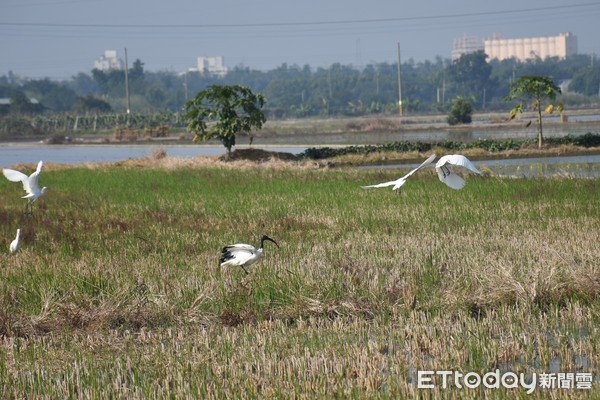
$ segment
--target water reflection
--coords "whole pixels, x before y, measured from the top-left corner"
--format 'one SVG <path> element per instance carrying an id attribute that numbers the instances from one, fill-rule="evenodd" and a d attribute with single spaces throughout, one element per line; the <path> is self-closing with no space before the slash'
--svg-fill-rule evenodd
<path id="1" fill-rule="evenodd" d="M 488 168 L 494 174 L 500 176 L 506 176 L 530 178 L 537 178 L 558 176 L 560 177 L 583 178 L 595 178 L 600 177 L 600 154 L 593 156 L 561 157 L 537 158 L 518 160 L 484 161 L 476 162 L 482 169 Z"/>
<path id="2" fill-rule="evenodd" d="M 473 132 L 469 130 L 458 130 L 456 131 L 452 131 L 448 132 L 447 137 L 447 139 L 451 141 L 462 142 L 469 142 L 473 141 Z"/>
<path id="3" fill-rule="evenodd" d="M 141 158 L 146 157 L 156 150 L 161 149 L 165 150 L 170 157 L 188 158 L 200 156 L 212 156 L 225 154 L 226 150 L 223 146 L 176 145 L 48 145 L 20 145 L 0 146 L 0 168 L 9 167 L 21 163 L 32 163 L 42 160 L 54 163 L 77 164 L 81 163 L 122 161 L 132 158 Z M 305 148 L 297 147 L 274 147 L 269 150 L 296 154 L 302 152 Z"/>

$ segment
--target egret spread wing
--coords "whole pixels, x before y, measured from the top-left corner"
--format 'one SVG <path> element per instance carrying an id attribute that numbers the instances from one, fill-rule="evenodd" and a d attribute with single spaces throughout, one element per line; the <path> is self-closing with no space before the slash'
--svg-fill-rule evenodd
<path id="1" fill-rule="evenodd" d="M 3 169 L 3 173 L 6 178 L 10 181 L 15 182 L 21 182 L 29 178 L 28 177 L 28 176 L 23 173 L 22 172 L 10 169 Z"/>
<path id="2" fill-rule="evenodd" d="M 3 173 L 6 178 L 10 181 L 15 182 L 21 182 L 23 186 L 23 188 L 27 193 L 31 193 L 31 190 L 29 181 L 29 177 L 23 173 L 22 172 L 10 169 L 3 169 Z"/>
<path id="3" fill-rule="evenodd" d="M 472 162 L 462 155 L 446 155 L 439 159 L 439 160 L 436 164 L 436 171 L 441 182 L 445 183 L 448 186 L 453 189 L 458 190 L 462 189 L 465 185 L 465 180 L 454 172 L 454 167 L 460 167 L 465 168 L 475 173 L 480 174 L 482 173 L 472 164 Z"/>
<path id="4" fill-rule="evenodd" d="M 393 186 L 393 190 L 396 190 L 402 186 L 403 186 L 406 181 L 406 179 L 419 170 L 430 164 L 436 157 L 434 153 L 426 160 L 417 167 L 406 174 L 402 177 L 396 180 L 382 183 L 374 185 L 365 186 L 361 186 L 363 189 L 384 187 Z"/>
<path id="5" fill-rule="evenodd" d="M 31 194 L 37 193 L 40 191 L 39 184 L 39 175 L 41 172 L 43 164 L 43 161 L 39 161 L 36 170 L 29 177 L 29 189 L 31 189 L 27 192 Z"/>
<path id="6" fill-rule="evenodd" d="M 467 164 L 463 166 L 473 172 L 479 174 L 483 174 L 468 160 L 467 159 Z"/>
<path id="7" fill-rule="evenodd" d="M 32 191 L 33 192 L 39 192 L 39 176 L 41 172 L 43 164 L 43 161 L 39 161 L 37 165 L 36 171 L 29 176 L 29 184 Z"/>
<path id="8" fill-rule="evenodd" d="M 475 173 L 481 174 L 481 173 L 468 158 L 462 155 L 446 155 L 441 158 L 436 165 L 436 169 L 437 168 L 447 164 L 451 164 L 452 165 L 466 168 Z"/>
<path id="9" fill-rule="evenodd" d="M 29 176 L 28 180 L 28 184 L 29 190 L 26 188 L 25 190 L 30 194 L 34 194 L 35 192 L 39 192 L 39 170 L 37 170 Z"/>
<path id="10" fill-rule="evenodd" d="M 366 189 L 372 188 L 376 188 L 392 186 L 398 183 L 399 180 L 393 180 L 395 181 L 391 181 L 378 184 L 365 186 L 361 186 L 361 188 Z"/>
<path id="11" fill-rule="evenodd" d="M 432 163 L 436 156 L 437 155 L 433 154 L 421 164 L 419 166 L 412 170 L 403 177 L 405 179 L 409 177 L 416 172 Z"/>
<path id="12" fill-rule="evenodd" d="M 466 184 L 463 178 L 456 174 L 452 172 L 448 173 L 450 174 L 444 173 L 441 169 L 437 171 L 439 180 L 448 186 L 453 189 L 458 190 L 462 189 Z"/>

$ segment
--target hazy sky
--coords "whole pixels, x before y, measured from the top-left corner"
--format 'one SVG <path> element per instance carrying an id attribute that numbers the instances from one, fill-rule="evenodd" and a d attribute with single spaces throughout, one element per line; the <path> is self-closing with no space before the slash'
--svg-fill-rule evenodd
<path id="1" fill-rule="evenodd" d="M 10 71 L 24 77 L 66 79 L 80 72 L 90 73 L 96 60 L 108 49 L 116 49 L 121 59 L 127 47 L 130 66 L 135 59 L 141 59 L 146 70 L 155 71 L 163 70 L 180 72 L 195 66 L 197 56 L 223 56 L 228 67 L 242 65 L 252 69 L 269 70 L 284 64 L 317 67 L 326 67 L 337 62 L 347 65 L 363 66 L 370 63 L 397 61 L 397 44 L 400 43 L 402 62 L 412 59 L 416 61 L 433 60 L 438 56 L 449 59 L 454 39 L 464 35 L 475 36 L 482 40 L 497 32 L 506 38 L 554 36 L 562 32 L 571 32 L 577 36 L 579 54 L 600 54 L 600 1 L 530 0 L 485 1 L 481 0 L 426 0 L 418 1 L 396 0 L 308 0 L 296 1 L 274 0 L 138 0 L 0 0 L 0 76 Z"/>

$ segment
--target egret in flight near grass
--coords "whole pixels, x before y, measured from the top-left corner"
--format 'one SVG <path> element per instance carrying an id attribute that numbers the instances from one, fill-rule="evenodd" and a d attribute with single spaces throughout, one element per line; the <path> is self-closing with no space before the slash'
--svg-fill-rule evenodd
<path id="1" fill-rule="evenodd" d="M 34 202 L 40 197 L 44 195 L 47 189 L 46 186 L 40 189 L 39 184 L 39 176 L 44 162 L 39 161 L 37 168 L 32 174 L 28 176 L 22 172 L 10 169 L 2 169 L 4 175 L 9 181 L 16 182 L 21 182 L 26 193 L 28 193 L 21 198 L 29 199 L 26 205 L 25 213 L 31 213 L 31 208 Z"/>
<path id="2" fill-rule="evenodd" d="M 402 177 L 396 180 L 368 186 L 360 186 L 364 189 L 386 187 L 393 186 L 391 190 L 396 190 L 403 186 L 408 178 L 416 172 L 432 163 L 436 156 L 434 153 L 430 157 L 417 167 Z"/>
<path id="3" fill-rule="evenodd" d="M 444 183 L 452 189 L 459 190 L 463 188 L 466 183 L 464 179 L 453 171 L 457 167 L 465 168 L 480 175 L 482 173 L 474 166 L 472 162 L 462 155 L 445 155 L 438 160 L 435 167 L 437 173 L 440 181 Z"/>
<path id="4" fill-rule="evenodd" d="M 11 254 L 15 253 L 19 248 L 20 242 L 20 229 L 17 229 L 16 238 L 10 243 L 9 250 Z"/>
<path id="5" fill-rule="evenodd" d="M 260 241 L 260 247 L 257 249 L 252 245 L 241 243 L 230 245 L 223 248 L 220 260 L 220 267 L 229 266 L 240 266 L 248 275 L 248 271 L 246 267 L 256 262 L 262 255 L 264 251 L 264 241 L 271 241 L 279 248 L 278 242 L 263 234 Z"/>

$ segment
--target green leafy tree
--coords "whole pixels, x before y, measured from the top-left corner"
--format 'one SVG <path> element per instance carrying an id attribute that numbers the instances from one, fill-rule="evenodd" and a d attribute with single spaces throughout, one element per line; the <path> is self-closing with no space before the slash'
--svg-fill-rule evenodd
<path id="1" fill-rule="evenodd" d="M 448 125 L 466 124 L 470 124 L 472 121 L 472 106 L 470 101 L 462 97 L 458 97 L 453 101 L 453 105 L 447 118 Z"/>
<path id="2" fill-rule="evenodd" d="M 28 81 L 23 87 L 24 91 L 27 92 L 30 97 L 38 99 L 48 110 L 55 112 L 65 112 L 70 111 L 77 100 L 77 96 L 75 92 L 66 85 L 62 83 L 45 78 L 46 79 Z"/>
<path id="3" fill-rule="evenodd" d="M 551 103 L 555 101 L 557 94 L 561 94 L 561 89 L 554 83 L 551 77 L 547 76 L 523 76 L 509 86 L 511 87 L 509 94 L 503 101 L 520 100 L 510 111 L 510 119 L 514 119 L 519 114 L 523 112 L 524 106 L 524 101 L 533 100 L 531 107 L 537 114 L 538 136 L 538 147 L 541 148 L 543 144 L 542 111 L 544 102 L 549 101 L 545 109 L 547 113 L 553 113 L 555 106 Z M 558 103 L 557 108 L 562 113 L 562 104 Z"/>
<path id="4" fill-rule="evenodd" d="M 452 83 L 456 86 L 457 95 L 464 97 L 474 97 L 478 99 L 482 97 L 484 88 L 489 84 L 492 68 L 486 61 L 487 56 L 483 50 L 463 55 L 452 63 L 448 68 L 448 77 Z"/>
<path id="5" fill-rule="evenodd" d="M 587 96 L 591 96 L 598 95 L 600 87 L 600 66 L 591 66 L 580 70 L 575 73 L 568 87 L 569 91 L 574 91 L 583 94 Z"/>
<path id="6" fill-rule="evenodd" d="M 151 104 L 155 109 L 159 110 L 164 107 L 164 105 L 167 101 L 167 97 L 164 91 L 160 88 L 156 86 L 151 86 L 146 91 L 146 98 L 149 104 Z"/>
<path id="7" fill-rule="evenodd" d="M 125 75 L 124 70 L 116 70 L 102 71 L 95 68 L 92 72 L 93 78 L 97 85 L 101 94 L 113 98 L 121 98 L 125 97 Z"/>
<path id="8" fill-rule="evenodd" d="M 98 94 L 99 92 L 98 86 L 94 80 L 90 75 L 83 73 L 79 73 L 74 76 L 68 81 L 66 83 L 71 90 L 72 90 L 79 96 Z"/>
<path id="9" fill-rule="evenodd" d="M 227 149 L 229 155 L 236 142 L 236 134 L 248 134 L 253 128 L 260 129 L 266 120 L 266 118 L 261 110 L 265 103 L 265 97 L 260 94 L 255 94 L 247 87 L 239 85 L 225 86 L 214 85 L 198 93 L 195 98 L 185 103 L 185 117 L 188 122 L 189 130 L 195 134 L 194 142 L 216 138 L 220 140 Z"/>
<path id="10" fill-rule="evenodd" d="M 41 113 L 44 111 L 44 107 L 40 104 L 31 102 L 29 98 L 25 94 L 21 92 L 16 92 L 11 98 L 10 107 L 9 109 L 12 114 L 28 115 L 32 115 Z"/>
<path id="11" fill-rule="evenodd" d="M 128 69 L 128 76 L 130 88 L 132 91 L 139 94 L 144 92 L 145 80 L 145 72 L 143 68 L 144 64 L 140 59 L 136 59 L 133 64 L 132 68 Z"/>
<path id="12" fill-rule="evenodd" d="M 91 113 L 106 113 L 112 111 L 110 104 L 103 100 L 90 95 L 87 96 L 79 97 L 74 107 L 76 112 Z"/>

